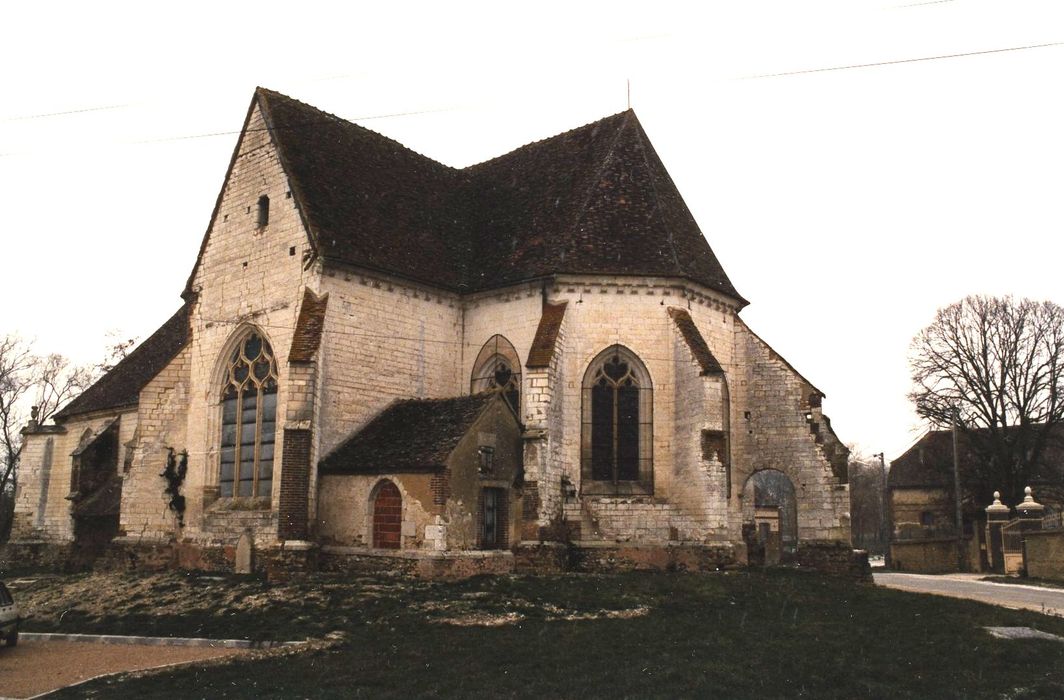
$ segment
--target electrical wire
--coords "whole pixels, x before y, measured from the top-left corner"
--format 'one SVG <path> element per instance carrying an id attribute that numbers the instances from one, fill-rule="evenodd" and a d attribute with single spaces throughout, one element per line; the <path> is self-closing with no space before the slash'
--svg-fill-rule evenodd
<path id="1" fill-rule="evenodd" d="M 815 73 L 894 65 L 974 56 L 1052 47 L 1063 46 L 1064 42 L 1052 42 L 1050 43 L 1012 47 L 943 55 L 868 63 L 785 72 L 747 76 L 741 79 L 753 79 L 770 78 Z"/>

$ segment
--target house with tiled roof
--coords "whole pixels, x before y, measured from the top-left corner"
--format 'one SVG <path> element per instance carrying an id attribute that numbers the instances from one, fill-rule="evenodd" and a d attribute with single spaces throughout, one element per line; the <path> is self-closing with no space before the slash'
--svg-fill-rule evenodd
<path id="1" fill-rule="evenodd" d="M 993 435 L 985 428 L 958 431 L 955 445 L 953 430 L 930 430 L 890 464 L 887 481 L 892 550 L 895 568 L 936 573 L 956 569 L 957 510 L 956 483 L 960 483 L 960 505 L 963 533 L 969 553 L 969 569 L 975 571 L 988 567 L 987 507 L 994 503 L 996 491 L 1006 505 L 1006 511 L 1022 504 L 1024 487 L 1031 487 L 1047 515 L 1064 512 L 1064 426 L 1054 425 L 1047 429 L 1039 457 L 1025 478 L 1010 483 L 1005 480 L 1005 470 L 986 469 L 986 452 L 978 448 Z M 1002 440 L 1019 440 L 1022 431 L 1043 428 L 1039 423 L 1025 428 L 1011 426 L 998 430 Z"/>
<path id="2" fill-rule="evenodd" d="M 776 551 L 799 562 L 847 564 L 849 539 L 846 452 L 821 409 L 824 395 L 745 325 L 739 314 L 748 302 L 736 291 L 631 109 L 462 170 L 441 164 L 373 131 L 269 90 L 257 89 L 175 315 L 113 370 L 57 414 L 53 424 L 27 426 L 12 546 L 40 556 L 93 547 L 116 560 L 224 569 L 252 559 L 256 568 L 388 565 L 431 573 L 637 566 L 712 568 L 746 562 L 751 551 Z"/>

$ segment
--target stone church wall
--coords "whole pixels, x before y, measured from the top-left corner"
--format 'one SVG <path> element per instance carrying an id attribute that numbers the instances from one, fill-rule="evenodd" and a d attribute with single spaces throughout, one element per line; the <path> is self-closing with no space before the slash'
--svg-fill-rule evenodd
<path id="1" fill-rule="evenodd" d="M 119 445 L 130 440 L 136 427 L 136 412 L 115 413 L 84 416 L 68 420 L 60 430 L 48 429 L 27 436 L 26 445 L 23 449 L 18 491 L 15 500 L 15 519 L 11 538 L 53 541 L 60 544 L 73 540 L 73 519 L 70 514 L 70 502 L 67 498 L 72 490 L 73 451 L 78 449 L 83 438 L 96 435 L 117 417 L 121 417 L 119 428 Z"/>
<path id="2" fill-rule="evenodd" d="M 736 348 L 744 360 L 742 368 L 737 374 L 738 386 L 732 385 L 732 420 L 734 476 L 733 501 L 741 505 L 744 484 L 754 472 L 763 469 L 775 469 L 786 475 L 794 486 L 797 502 L 799 550 L 803 541 L 832 540 L 849 542 L 848 487 L 833 474 L 831 466 L 818 443 L 809 420 L 820 412 L 811 406 L 810 397 L 815 390 L 766 344 L 739 322 L 736 331 Z"/>
<path id="3" fill-rule="evenodd" d="M 263 510 L 263 504 L 231 499 L 217 500 L 221 384 L 226 353 L 232 352 L 234 335 L 249 326 L 267 338 L 276 359 L 279 381 L 277 417 L 286 417 L 289 388 L 289 368 L 287 360 L 304 286 L 318 292 L 320 271 L 317 265 L 305 266 L 305 256 L 310 254 L 310 245 L 288 181 L 259 111 L 256 106 L 237 149 L 230 176 L 226 182 L 189 288 L 197 295 L 191 317 L 192 341 L 189 353 L 189 405 L 187 419 L 186 445 L 173 445 L 189 451 L 189 470 L 184 491 L 189 495 L 184 537 L 197 542 L 232 545 L 250 528 L 257 547 L 272 544 L 277 538 L 276 508 L 279 498 L 285 422 L 278 420 L 270 510 Z M 269 196 L 269 220 L 265 226 L 258 226 L 258 202 L 261 195 Z"/>
<path id="4" fill-rule="evenodd" d="M 462 334 L 460 302 L 452 295 L 376 275 L 336 271 L 322 279 L 322 290 L 330 295 L 319 360 L 325 380 L 320 390 L 320 412 L 316 420 L 320 442 L 313 465 L 395 400 L 410 398 L 444 398 L 468 393 L 468 385 L 460 376 L 459 358 Z"/>
<path id="5" fill-rule="evenodd" d="M 16 498 L 12 540 L 41 540 L 49 542 L 72 542 L 74 538 L 74 523 L 71 513 L 71 501 L 66 498 L 74 490 L 72 482 L 73 460 L 72 453 L 76 451 L 84 438 L 96 435 L 115 419 L 119 418 L 119 446 L 125 445 L 133 439 L 137 423 L 136 411 L 123 411 L 79 416 L 66 421 L 60 429 L 48 428 L 26 436 L 26 444 L 22 458 L 19 489 Z M 120 451 L 118 469 L 122 474 L 124 451 Z"/>
<path id="6" fill-rule="evenodd" d="M 720 388 L 716 382 L 700 375 L 692 355 L 682 341 L 667 310 L 670 305 L 683 308 L 716 305 L 718 312 L 699 314 L 696 323 L 714 354 L 723 362 L 732 357 L 723 303 L 686 289 L 672 281 L 652 278 L 598 278 L 564 278 L 553 287 L 550 302 L 568 301 L 565 323 L 565 370 L 557 377 L 561 447 L 557 455 L 567 479 L 578 486 L 581 480 L 580 455 L 583 378 L 588 366 L 599 353 L 616 343 L 625 346 L 642 360 L 653 381 L 653 446 L 654 496 L 582 497 L 583 506 L 598 523 L 601 535 L 625 541 L 713 540 L 727 513 L 724 472 L 702 463 L 700 447 L 701 429 L 721 427 L 723 419 Z"/>
<path id="7" fill-rule="evenodd" d="M 141 391 L 138 409 L 136 436 L 134 440 L 131 466 L 124 476 L 120 525 L 126 541 L 133 543 L 167 540 L 178 535 L 177 516 L 168 506 L 169 500 L 163 492 L 165 482 L 161 475 L 165 469 L 170 447 L 178 452 L 187 446 L 187 416 L 189 401 L 190 348 L 186 347 Z"/>

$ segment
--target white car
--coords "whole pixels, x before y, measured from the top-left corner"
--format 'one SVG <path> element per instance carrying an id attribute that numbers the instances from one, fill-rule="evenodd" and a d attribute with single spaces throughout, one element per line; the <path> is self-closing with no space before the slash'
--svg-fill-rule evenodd
<path id="1" fill-rule="evenodd" d="M 16 645 L 18 641 L 20 617 L 19 610 L 6 586 L 0 581 L 0 639 L 5 640 L 9 647 Z"/>

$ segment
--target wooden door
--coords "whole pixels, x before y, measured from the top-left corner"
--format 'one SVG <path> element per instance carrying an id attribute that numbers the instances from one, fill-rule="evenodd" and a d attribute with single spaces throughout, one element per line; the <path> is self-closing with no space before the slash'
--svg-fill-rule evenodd
<path id="1" fill-rule="evenodd" d="M 374 548 L 399 549 L 401 545 L 402 505 L 402 497 L 396 485 L 389 481 L 385 481 L 379 488 L 374 500 L 373 517 L 373 544 Z"/>

